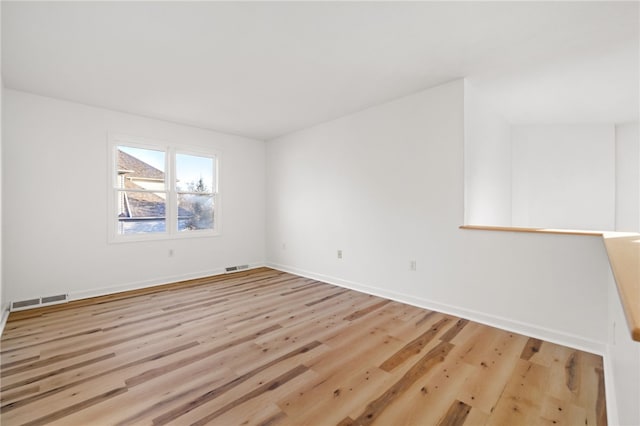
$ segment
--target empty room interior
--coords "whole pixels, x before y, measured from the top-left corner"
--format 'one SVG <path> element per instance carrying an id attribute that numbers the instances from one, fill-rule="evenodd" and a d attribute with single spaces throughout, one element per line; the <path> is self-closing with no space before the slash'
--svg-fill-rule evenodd
<path id="1" fill-rule="evenodd" d="M 1 1 L 1 32 L 0 425 L 13 425 L 508 425 L 640 425 L 640 3 L 636 1 L 546 2 L 206 2 L 47 2 Z"/>

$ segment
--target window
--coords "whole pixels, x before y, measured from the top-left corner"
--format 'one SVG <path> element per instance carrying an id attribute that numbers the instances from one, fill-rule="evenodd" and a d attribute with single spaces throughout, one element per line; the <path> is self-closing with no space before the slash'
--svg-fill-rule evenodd
<path id="1" fill-rule="evenodd" d="M 112 158 L 110 170 L 112 186 L 110 200 L 110 233 L 113 241 L 130 241 L 191 236 L 209 236 L 217 234 L 219 230 L 218 182 L 217 178 L 218 164 L 218 155 L 214 153 L 205 153 L 177 148 L 130 137 L 118 136 L 111 138 L 110 147 Z"/>

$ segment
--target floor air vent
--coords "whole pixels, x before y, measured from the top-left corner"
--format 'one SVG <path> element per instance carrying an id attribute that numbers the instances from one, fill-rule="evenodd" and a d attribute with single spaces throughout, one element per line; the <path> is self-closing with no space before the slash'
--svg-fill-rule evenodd
<path id="1" fill-rule="evenodd" d="M 12 311 L 16 310 L 23 309 L 35 306 L 40 305 L 40 300 L 39 298 L 37 299 L 33 299 L 14 302 L 12 302 L 11 307 Z"/>
<path id="2" fill-rule="evenodd" d="M 66 302 L 68 298 L 66 294 L 61 295 L 51 296 L 46 297 L 42 297 L 41 300 L 42 304 L 45 304 L 57 302 Z"/>
<path id="3" fill-rule="evenodd" d="M 15 301 L 11 303 L 10 310 L 15 311 L 38 307 L 42 306 L 46 306 L 55 304 L 64 303 L 68 301 L 68 294 L 49 296 L 32 299 L 20 301 Z"/>
<path id="4" fill-rule="evenodd" d="M 245 270 L 249 268 L 249 265 L 236 265 L 238 266 L 234 266 L 226 267 L 225 269 L 226 273 L 234 272 L 242 270 Z"/>

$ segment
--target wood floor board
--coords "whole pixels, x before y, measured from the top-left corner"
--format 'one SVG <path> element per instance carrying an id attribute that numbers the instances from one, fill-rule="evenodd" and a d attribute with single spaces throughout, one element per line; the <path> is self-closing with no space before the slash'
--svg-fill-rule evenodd
<path id="1" fill-rule="evenodd" d="M 265 314 L 263 320 L 267 320 L 272 322 L 283 321 L 287 321 L 293 315 L 293 322 L 299 322 L 300 316 L 314 313 L 318 311 L 318 308 L 310 308 L 303 303 L 308 299 L 308 295 L 297 293 L 299 294 L 292 295 L 286 300 L 278 298 L 276 294 L 268 294 L 252 300 L 253 304 L 258 304 L 262 303 L 270 308 Z M 257 312 L 250 306 L 246 307 L 244 302 L 245 308 L 239 307 L 233 316 L 227 321 L 225 318 L 225 323 L 230 330 L 235 328 L 234 323 L 240 323 L 244 322 L 246 318 L 252 318 Z M 327 289 L 321 288 L 315 290 L 315 294 L 323 295 L 327 293 Z M 230 303 L 224 305 L 232 308 L 235 306 Z M 290 309 L 291 306 L 296 306 L 295 310 Z"/>
<path id="2" fill-rule="evenodd" d="M 478 409 L 472 407 L 463 424 L 466 426 L 485 426 L 490 415 Z"/>
<path id="3" fill-rule="evenodd" d="M 459 349 L 463 348 L 468 349 L 470 348 L 466 345 L 473 340 L 472 337 L 483 330 L 489 327 L 471 321 L 465 325 L 465 326 L 450 342 L 454 344 L 456 347 L 454 351 L 457 354 L 462 354 L 465 352 Z"/>
<path id="4" fill-rule="evenodd" d="M 14 378 L 21 379 L 29 378 L 38 374 L 54 373 L 61 369 L 66 368 L 84 360 L 103 354 L 116 353 L 117 359 L 101 363 L 97 366 L 90 367 L 93 373 L 100 373 L 101 369 L 108 370 L 114 366 L 121 365 L 126 365 L 130 363 L 137 365 L 137 360 L 143 360 L 148 359 L 154 356 L 158 359 L 162 358 L 165 353 L 178 351 L 182 345 L 191 345 L 194 341 L 198 344 L 197 340 L 201 332 L 194 328 L 182 332 L 178 331 L 167 335 L 159 336 L 149 336 L 147 338 L 124 342 L 116 346 L 104 348 L 98 352 L 90 352 L 79 357 L 66 360 L 55 364 L 56 368 L 51 365 L 46 365 L 38 369 L 33 369 L 26 371 L 21 375 L 11 376 L 3 381 L 3 388 L 11 383 Z M 166 342 L 167 337 L 172 343 L 169 347 Z M 224 343 L 224 339 L 219 338 L 218 344 Z M 239 336 L 230 336 L 229 339 L 237 338 Z M 74 371 L 72 375 L 77 374 Z M 250 340 L 251 336 L 247 338 Z"/>
<path id="5" fill-rule="evenodd" d="M 246 403 L 241 406 L 219 415 L 215 418 L 211 420 L 208 424 L 230 425 L 266 425 L 273 424 L 286 415 L 281 411 L 277 405 L 270 401 L 272 395 L 267 395 L 262 398 L 256 398 Z"/>
<path id="6" fill-rule="evenodd" d="M 299 357 L 313 351 L 316 347 L 321 346 L 320 342 L 314 341 L 296 348 L 282 356 L 262 363 L 252 370 L 220 386 L 201 393 L 189 402 L 161 414 L 153 419 L 153 424 L 166 424 L 184 416 L 196 410 L 205 405 L 217 407 L 216 410 L 226 407 L 231 402 L 243 397 L 247 392 L 252 392 L 268 383 L 269 385 L 260 389 L 264 391 L 280 380 L 289 380 L 307 372 L 308 368 L 301 363 Z"/>
<path id="7" fill-rule="evenodd" d="M 259 269 L 160 286 L 10 314 L 0 345 L 0 422 L 4 425 L 159 425 L 163 424 L 264 425 L 445 425 L 454 426 L 509 425 L 607 425 L 602 357 L 448 315 L 384 299 L 270 269 Z"/>
<path id="8" fill-rule="evenodd" d="M 380 368 L 385 371 L 390 372 L 400 366 L 413 357 L 417 356 L 422 352 L 426 351 L 430 342 L 433 341 L 438 334 L 442 334 L 442 331 L 447 328 L 447 325 L 451 325 L 449 318 L 443 318 L 433 325 L 426 331 L 409 342 L 403 347 L 388 358 L 380 365 Z"/>
<path id="9" fill-rule="evenodd" d="M 188 402 L 200 393 L 233 380 L 238 376 L 231 371 L 220 367 L 212 368 L 212 364 L 205 361 L 188 366 L 183 370 L 171 372 L 157 379 L 153 387 L 140 386 L 128 389 L 127 394 L 119 395 L 74 416 L 74 421 L 78 424 L 90 425 L 97 419 L 108 419 L 106 423 L 115 425 L 150 424 L 158 412 L 166 411 Z M 143 404 L 131 404 L 131 401 L 147 402 Z"/>
<path id="10" fill-rule="evenodd" d="M 401 424 L 422 424 L 435 425 L 445 417 L 448 410 L 455 400 L 456 391 L 468 378 L 474 372 L 475 368 L 467 364 L 457 361 L 453 358 L 447 358 L 436 365 L 407 388 L 401 398 L 387 408 L 378 419 L 377 424 L 389 424 L 389 422 Z"/>
<path id="11" fill-rule="evenodd" d="M 420 378 L 407 389 L 406 398 L 393 409 L 383 414 L 380 422 L 392 420 L 396 415 L 406 424 L 415 424 L 421 422 L 428 424 L 451 423 L 454 416 L 454 412 L 449 413 L 453 406 L 457 407 L 460 401 L 455 398 L 461 386 L 468 381 L 478 369 L 454 358 L 449 357 L 427 374 Z"/>
<path id="12" fill-rule="evenodd" d="M 99 382 L 107 378 L 115 378 L 124 383 L 127 378 L 139 371 L 140 366 L 148 367 L 151 362 L 160 362 L 165 357 L 185 350 L 192 345 L 173 346 L 167 348 L 165 344 L 164 350 L 161 353 L 156 350 L 154 354 L 128 362 L 124 362 L 118 359 L 118 363 L 100 363 L 85 371 L 74 371 L 65 375 L 58 376 L 54 376 L 38 382 L 40 387 L 37 393 L 6 404 L 3 401 L 1 412 L 5 413 L 42 400 L 53 396 L 69 389 L 79 388 L 88 384 L 90 386 L 92 382 Z"/>
<path id="13" fill-rule="evenodd" d="M 358 360 L 361 364 L 365 359 L 369 365 L 376 366 L 383 362 L 391 353 L 384 351 L 378 352 L 376 348 L 384 348 L 390 341 L 388 335 L 383 332 L 376 332 L 375 328 L 377 324 L 383 324 L 390 319 L 384 316 L 378 316 L 370 325 L 370 329 L 354 326 L 346 329 L 344 335 L 333 336 L 324 343 L 331 348 L 330 353 L 316 361 L 311 367 L 321 374 L 330 374 L 352 360 Z"/>
<path id="14" fill-rule="evenodd" d="M 539 423 L 541 418 L 544 399 L 546 395 L 545 386 L 552 378 L 549 368 L 523 360 L 518 360 L 511 376 L 502 395 L 492 413 L 487 423 L 489 425 L 501 425 L 510 424 L 526 425 Z"/>
<path id="15" fill-rule="evenodd" d="M 394 319 L 388 323 L 386 332 L 395 339 L 402 342 L 404 346 L 426 334 L 432 335 L 433 333 L 440 335 L 444 334 L 455 321 L 452 321 L 452 317 L 440 313 L 434 312 L 426 319 L 418 323 L 413 321 L 403 321 L 399 319 Z M 434 327 L 438 327 L 437 333 L 431 330 Z"/>
<path id="16" fill-rule="evenodd" d="M 73 347 L 78 348 L 78 343 L 88 346 L 96 346 L 97 343 L 111 339 L 121 340 L 126 341 L 126 336 L 129 334 L 137 335 L 142 331 L 158 328 L 158 324 L 162 324 L 162 321 L 150 321 L 144 324 L 116 331 L 114 330 L 103 331 L 100 327 L 93 327 L 89 329 L 84 333 L 76 333 L 63 338 L 49 338 L 49 333 L 44 334 L 46 337 L 41 344 L 36 344 L 40 349 L 39 354 L 46 353 L 55 355 L 58 348 L 64 353 L 68 347 Z M 180 317 L 176 316 L 172 318 L 166 318 L 164 323 L 168 322 L 173 326 L 179 323 Z M 19 351 L 26 348 L 17 346 L 5 351 L 10 352 Z M 32 348 L 35 344 L 30 344 L 27 348 Z M 203 311 L 210 316 L 211 312 Z"/>
<path id="17" fill-rule="evenodd" d="M 315 371 L 320 373 L 317 381 L 309 383 L 301 389 L 297 389 L 288 396 L 280 405 L 292 418 L 297 418 L 301 411 L 311 418 L 318 419 L 318 415 L 331 411 L 331 416 L 336 416 L 336 410 L 345 406 L 362 403 L 357 400 L 378 389 L 383 391 L 388 385 L 384 383 L 390 375 L 376 366 L 384 361 L 385 351 L 378 350 L 388 344 L 390 337 L 382 333 L 359 333 L 360 328 L 351 328 L 350 333 L 345 333 L 342 345 L 333 345 L 330 352 L 317 359 L 316 363 L 307 364 Z M 381 316 L 380 321 L 384 323 L 386 318 Z"/>
<path id="18" fill-rule="evenodd" d="M 356 417 L 368 401 L 369 395 L 383 393 L 392 383 L 393 377 L 386 372 L 374 367 L 368 366 L 353 360 L 346 368 L 336 372 L 327 378 L 320 376 L 314 381 L 305 384 L 302 388 L 291 392 L 278 403 L 290 419 L 304 419 L 305 424 L 336 424 L 348 417 Z"/>
<path id="19" fill-rule="evenodd" d="M 467 417 L 471 411 L 472 407 L 460 401 L 455 400 L 450 406 L 446 413 L 442 416 L 438 422 L 438 426 L 462 426 L 465 422 Z"/>
<path id="20" fill-rule="evenodd" d="M 69 413 L 76 411 L 68 408 L 94 398 L 100 398 L 108 395 L 114 396 L 119 390 L 126 389 L 124 382 L 120 378 L 105 376 L 102 380 L 64 390 L 49 397 L 38 401 L 37 409 L 17 409 L 5 412 L 3 409 L 2 416 L 2 424 L 23 424 L 43 418 L 49 418 L 56 413 L 62 410 L 68 410 Z"/>
<path id="21" fill-rule="evenodd" d="M 274 371 L 266 371 L 261 373 L 252 381 L 231 391 L 223 398 L 211 401 L 181 416 L 179 421 L 196 426 L 208 424 L 237 424 L 246 412 L 254 413 L 260 410 L 261 406 L 267 405 L 283 397 L 290 387 L 299 387 L 305 382 L 314 379 L 317 374 L 302 364 L 293 366 L 289 365 L 286 369 L 279 368 Z M 166 424 L 162 416 L 154 419 L 154 425 Z"/>
<path id="22" fill-rule="evenodd" d="M 542 424 L 557 425 L 584 425 L 587 414 L 585 409 L 566 401 L 555 398 L 551 396 L 546 396 L 541 407 L 540 416 Z"/>
<path id="23" fill-rule="evenodd" d="M 384 392 L 368 402 L 366 406 L 357 417 L 353 418 L 352 424 L 372 424 L 378 420 L 383 424 L 387 409 L 396 405 L 396 407 L 404 402 L 404 397 L 409 394 L 408 390 L 423 376 L 431 373 L 437 369 L 440 363 L 444 362 L 452 348 L 451 344 L 447 342 L 442 342 L 427 352 L 407 371 L 401 376 L 387 389 Z"/>

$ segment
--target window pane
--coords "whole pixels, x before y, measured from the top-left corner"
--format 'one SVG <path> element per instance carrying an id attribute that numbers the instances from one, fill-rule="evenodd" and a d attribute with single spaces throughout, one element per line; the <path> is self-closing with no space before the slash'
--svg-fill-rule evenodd
<path id="1" fill-rule="evenodd" d="M 205 157 L 183 154 L 176 154 L 176 187 L 177 191 L 190 192 L 209 193 L 216 192 L 215 187 L 215 165 L 214 158 L 210 157 Z"/>
<path id="2" fill-rule="evenodd" d="M 127 219 L 123 220 L 121 218 L 118 222 L 118 235 L 144 234 L 161 233 L 166 232 L 166 221 L 163 219 L 159 220 Z"/>
<path id="3" fill-rule="evenodd" d="M 129 234 L 166 232 L 166 193 L 159 193 L 132 191 L 117 191 L 117 206 L 118 234 Z"/>
<path id="4" fill-rule="evenodd" d="M 188 194 L 178 194 L 178 231 L 213 229 L 214 219 L 214 196 L 210 195 Z"/>
<path id="5" fill-rule="evenodd" d="M 117 153 L 116 178 L 116 187 L 120 188 L 129 189 L 161 190 L 165 190 L 165 152 L 161 151 L 129 147 L 125 146 L 117 146 Z"/>

